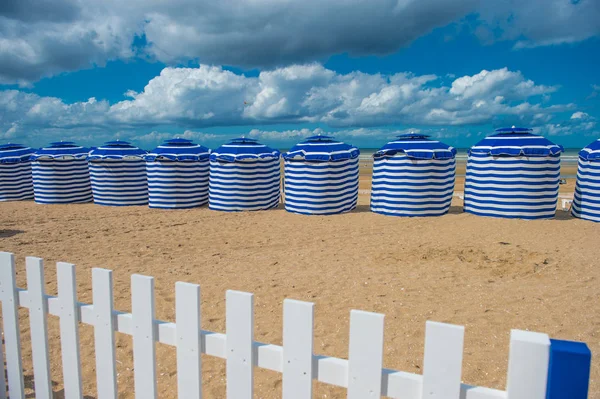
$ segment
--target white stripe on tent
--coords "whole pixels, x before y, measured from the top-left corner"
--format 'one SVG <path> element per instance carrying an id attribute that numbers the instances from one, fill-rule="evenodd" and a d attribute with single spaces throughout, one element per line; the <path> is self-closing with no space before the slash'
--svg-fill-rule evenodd
<path id="1" fill-rule="evenodd" d="M 148 203 L 148 189 L 146 173 L 146 164 L 144 160 L 140 159 L 135 159 L 131 160 L 106 160 L 90 161 L 89 166 L 94 203 L 101 205 L 114 206 L 145 205 Z"/>

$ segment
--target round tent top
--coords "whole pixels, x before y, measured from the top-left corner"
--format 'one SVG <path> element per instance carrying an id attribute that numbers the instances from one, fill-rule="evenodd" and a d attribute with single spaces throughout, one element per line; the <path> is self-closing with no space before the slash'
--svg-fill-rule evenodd
<path id="1" fill-rule="evenodd" d="M 101 146 L 91 150 L 89 154 L 89 160 L 94 161 L 94 160 L 111 159 L 143 159 L 146 153 L 147 152 L 125 141 L 116 140 L 107 142 Z"/>
<path id="2" fill-rule="evenodd" d="M 175 138 L 173 139 L 167 140 L 152 151 L 146 155 L 146 160 L 152 162 L 156 160 L 179 161 L 196 161 L 209 159 L 210 151 L 208 148 L 194 143 L 190 140 L 181 138 Z"/>
<path id="3" fill-rule="evenodd" d="M 336 140 L 332 137 L 323 135 L 310 136 L 302 142 L 297 144 L 288 151 L 282 155 L 285 160 L 300 160 L 326 162 L 331 161 L 339 161 L 357 158 L 360 154 L 359 149 L 353 146 Z"/>
<path id="4" fill-rule="evenodd" d="M 515 133 L 532 132 L 532 129 L 528 128 L 519 127 L 515 127 L 514 125 L 511 127 L 499 128 L 494 131 L 497 133 Z"/>
<path id="5" fill-rule="evenodd" d="M 210 154 L 210 161 L 216 161 L 233 162 L 237 161 L 255 159 L 278 159 L 280 155 L 280 152 L 258 142 L 258 140 L 249 138 L 242 137 L 230 140 L 228 143 L 219 147 Z"/>
<path id="6" fill-rule="evenodd" d="M 404 153 L 408 157 L 414 159 L 452 159 L 456 156 L 457 150 L 453 147 L 439 141 L 429 139 L 428 135 L 414 133 L 410 133 L 397 136 L 397 140 L 391 141 L 385 145 L 372 156 L 375 158 L 380 158 L 386 156 L 392 156 L 398 153 Z"/>
<path id="7" fill-rule="evenodd" d="M 583 160 L 588 161 L 600 162 L 600 138 L 582 149 L 579 153 L 579 157 Z"/>
<path id="8" fill-rule="evenodd" d="M 50 146 L 39 149 L 32 155 L 32 160 L 47 159 L 87 159 L 90 149 L 78 145 L 73 142 L 67 141 L 61 141 L 59 142 L 54 142 L 50 143 Z"/>
<path id="9" fill-rule="evenodd" d="M 16 163 L 29 161 L 34 150 L 20 144 L 8 143 L 6 144 L 0 145 L 0 163 L 5 164 L 12 163 Z"/>
<path id="10" fill-rule="evenodd" d="M 496 130 L 497 133 L 487 137 L 479 142 L 469 150 L 469 154 L 485 154 L 495 156 L 520 156 L 537 157 L 554 156 L 558 155 L 564 151 L 563 147 L 554 143 L 542 136 L 531 133 L 531 129 L 511 127 Z"/>

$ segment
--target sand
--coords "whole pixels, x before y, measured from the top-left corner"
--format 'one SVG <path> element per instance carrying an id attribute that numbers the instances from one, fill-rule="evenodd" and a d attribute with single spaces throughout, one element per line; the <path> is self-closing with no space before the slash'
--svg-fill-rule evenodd
<path id="1" fill-rule="evenodd" d="M 91 267 L 103 267 L 114 270 L 115 308 L 130 312 L 130 275 L 138 273 L 155 277 L 157 318 L 174 322 L 174 285 L 177 280 L 201 284 L 203 329 L 225 332 L 225 293 L 228 288 L 255 293 L 255 340 L 282 345 L 282 302 L 285 297 L 315 302 L 315 354 L 347 357 L 349 316 L 351 308 L 386 314 L 384 367 L 421 374 L 425 320 L 466 325 L 463 382 L 501 389 L 505 386 L 509 336 L 512 328 L 548 333 L 551 337 L 587 342 L 594 353 L 590 398 L 600 398 L 599 367 L 600 301 L 600 225 L 573 218 L 559 210 L 557 220 L 529 221 L 484 218 L 462 213 L 457 201 L 450 214 L 437 218 L 396 218 L 368 213 L 368 197 L 362 197 L 360 209 L 350 214 L 327 217 L 312 217 L 288 214 L 283 209 L 250 213 L 219 213 L 203 208 L 181 211 L 152 210 L 145 207 L 114 208 L 92 205 L 42 206 L 30 202 L 0 203 L 0 250 L 16 253 L 19 287 L 25 287 L 25 256 L 37 256 L 46 259 L 47 292 L 56 295 L 55 261 L 65 261 L 77 264 L 78 300 L 91 304 Z M 134 398 L 131 338 L 117 333 L 119 398 Z M 159 398 L 176 398 L 175 348 L 157 345 Z M 224 360 L 203 356 L 204 395 L 208 398 L 225 398 Z M 93 328 L 81 326 L 84 391 L 88 398 L 96 398 Z M 52 375 L 57 398 L 62 396 L 62 376 L 57 318 L 49 317 Z M 281 396 L 281 374 L 256 369 L 256 398 L 276 398 Z M 32 370 L 27 309 L 20 310 L 27 393 L 32 393 Z M 315 382 L 315 398 L 344 398 L 345 390 Z"/>

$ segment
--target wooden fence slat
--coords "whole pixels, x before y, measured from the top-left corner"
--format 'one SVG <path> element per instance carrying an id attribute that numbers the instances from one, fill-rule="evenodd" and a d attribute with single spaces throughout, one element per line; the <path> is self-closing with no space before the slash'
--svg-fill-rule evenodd
<path id="1" fill-rule="evenodd" d="M 243 292 L 228 290 L 226 294 L 226 359 L 227 399 L 253 399 L 253 368 L 255 363 L 253 345 L 254 318 L 253 305 L 253 294 Z"/>
<path id="2" fill-rule="evenodd" d="M 178 390 L 178 398 L 183 399 L 201 399 L 202 395 L 202 390 L 201 383 L 202 379 L 201 372 L 201 323 L 200 300 L 200 285 L 181 282 L 176 282 L 176 324 L 177 368 Z"/>
<path id="3" fill-rule="evenodd" d="M 426 328 L 423 373 L 423 378 L 422 399 L 428 398 L 459 399 L 461 391 L 461 376 L 464 341 L 464 327 L 436 322 L 427 321 Z"/>
<path id="4" fill-rule="evenodd" d="M 283 377 L 282 390 L 284 399 L 308 399 L 312 398 L 313 352 L 314 303 L 285 299 L 283 309 Z"/>
<path id="5" fill-rule="evenodd" d="M 546 399 L 547 378 L 549 361 L 550 345 L 550 340 L 548 335 L 539 333 L 517 330 L 512 330 L 511 335 L 507 382 L 507 399 Z"/>
<path id="6" fill-rule="evenodd" d="M 154 278 L 140 275 L 131 275 L 131 282 L 132 311 L 133 333 L 134 378 L 135 398 L 146 399 L 157 399 L 156 365 L 156 355 L 155 340 L 154 317 L 155 310 L 154 297 Z"/>
<path id="7" fill-rule="evenodd" d="M 75 271 L 75 267 L 73 264 L 57 262 L 57 271 L 58 295 L 60 306 L 60 332 L 63 372 L 65 399 L 78 399 L 82 397 L 82 387 L 79 339 L 79 325 Z"/>
<path id="8" fill-rule="evenodd" d="M 95 323 L 94 327 L 95 343 L 97 386 L 98 399 L 117 399 L 116 351 L 115 345 L 113 307 L 113 292 L 112 271 L 95 267 L 92 271 L 93 299 L 93 308 L 95 315 Z"/>
<path id="9" fill-rule="evenodd" d="M 47 302 L 45 299 L 45 288 L 43 264 L 43 259 L 32 257 L 26 257 L 26 268 L 27 282 L 30 304 L 29 310 L 30 318 L 32 358 L 36 398 L 45 399 L 51 399 L 53 396 L 50 372 L 50 365 L 48 345 L 47 326 L 47 313 L 48 315 Z"/>
<path id="10" fill-rule="evenodd" d="M 21 357 L 21 350 L 20 333 L 18 311 L 18 294 L 16 284 L 16 275 L 14 255 L 10 253 L 0 252 L 0 299 L 2 302 L 2 316 L 5 347 L 5 356 L 8 385 L 8 393 L 13 398 L 24 398 L 24 384 Z"/>
<path id="11" fill-rule="evenodd" d="M 352 310 L 350 318 L 350 327 L 348 369 L 348 388 L 347 395 L 348 399 L 381 398 L 381 392 L 383 355 L 384 323 L 384 315 L 356 310 Z"/>

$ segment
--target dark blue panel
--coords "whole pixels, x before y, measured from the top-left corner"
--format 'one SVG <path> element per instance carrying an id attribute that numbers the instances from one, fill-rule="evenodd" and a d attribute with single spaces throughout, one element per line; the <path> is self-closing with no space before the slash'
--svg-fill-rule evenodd
<path id="1" fill-rule="evenodd" d="M 551 339 L 549 368 L 548 372 L 547 399 L 587 399 L 590 374 L 591 352 L 585 343 Z"/>

